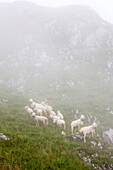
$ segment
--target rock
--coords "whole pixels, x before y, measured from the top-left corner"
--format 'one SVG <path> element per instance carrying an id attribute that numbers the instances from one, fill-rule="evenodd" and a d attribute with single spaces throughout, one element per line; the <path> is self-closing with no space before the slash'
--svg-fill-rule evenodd
<path id="1" fill-rule="evenodd" d="M 92 166 L 94 170 L 102 170 L 102 168 L 96 165 L 92 164 L 91 166 Z"/>
<path id="2" fill-rule="evenodd" d="M 0 101 L 0 105 L 5 104 L 9 101 L 8 100 L 4 98 L 1 98 Z"/>
<path id="3" fill-rule="evenodd" d="M 22 85 L 17 88 L 17 92 L 20 94 L 25 94 L 25 90 L 23 85 Z"/>
<path id="4" fill-rule="evenodd" d="M 93 159 L 94 158 L 98 157 L 98 153 L 94 153 L 96 154 L 92 154 Z"/>
<path id="5" fill-rule="evenodd" d="M 64 131 L 62 131 L 61 134 L 65 136 L 66 135 Z"/>
<path id="6" fill-rule="evenodd" d="M 83 157 L 84 162 L 85 162 L 89 165 L 91 165 L 91 158 L 90 160 L 89 156 L 85 157 Z"/>
<path id="7" fill-rule="evenodd" d="M 4 133 L 0 133 L 0 138 L 4 139 L 5 140 L 11 140 L 8 138 L 4 135 L 2 134 Z"/>
<path id="8" fill-rule="evenodd" d="M 98 145 L 102 151 L 103 148 L 100 142 L 99 141 Z"/>
<path id="9" fill-rule="evenodd" d="M 92 146 L 96 146 L 97 144 L 97 142 L 93 141 L 90 142 L 94 145 Z"/>
<path id="10" fill-rule="evenodd" d="M 105 170 L 106 170 L 106 167 L 104 163 L 102 166 L 102 169 Z"/>
<path id="11" fill-rule="evenodd" d="M 3 98 L 3 102 L 5 105 L 8 101 L 8 100 Z"/>
<path id="12" fill-rule="evenodd" d="M 106 142 L 110 143 L 108 144 L 113 144 L 113 129 L 110 128 L 108 131 L 104 131 L 102 134 L 102 136 Z"/>
<path id="13" fill-rule="evenodd" d="M 82 136 L 78 134 L 74 134 L 73 136 L 72 134 L 72 140 L 75 141 L 79 140 L 83 140 L 83 137 Z"/>

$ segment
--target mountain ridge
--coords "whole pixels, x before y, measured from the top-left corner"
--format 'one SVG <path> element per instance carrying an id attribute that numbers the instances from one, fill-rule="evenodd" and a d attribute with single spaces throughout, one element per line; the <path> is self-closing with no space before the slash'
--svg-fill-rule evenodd
<path id="1" fill-rule="evenodd" d="M 1 72 L 5 67 L 10 73 L 2 73 L 0 79 L 3 84 L 12 84 L 16 86 L 22 86 L 28 82 L 28 77 L 34 81 L 39 75 L 42 86 L 46 87 L 45 86 L 41 77 L 49 78 L 48 84 L 48 88 L 50 88 L 52 83 L 51 80 L 54 76 L 49 73 L 52 72 L 56 75 L 54 75 L 55 88 L 56 88 L 60 82 L 60 86 L 64 84 L 70 88 L 69 83 L 70 81 L 73 85 L 74 88 L 78 82 L 82 79 L 86 82 L 82 82 L 82 84 L 88 84 L 92 75 L 94 78 L 96 73 L 97 80 L 104 82 L 109 80 L 112 84 L 113 64 L 112 50 L 113 44 L 113 25 L 106 22 L 94 11 L 93 11 L 88 7 L 78 6 L 57 8 L 55 9 L 47 7 L 41 7 L 31 3 L 26 2 L 24 6 L 20 3 L 14 2 L 16 3 L 12 3 L 7 7 L 6 3 L 0 12 L 0 23 L 1 27 L 0 34 L 0 51 L 1 67 Z M 59 81 L 64 78 L 59 75 L 59 71 L 63 74 L 69 70 L 68 80 Z M 71 73 L 72 69 L 76 76 L 77 76 L 77 80 L 75 80 L 73 74 Z M 0 7 L 4 4 L 0 4 Z M 5 77 L 7 77 L 7 82 Z"/>

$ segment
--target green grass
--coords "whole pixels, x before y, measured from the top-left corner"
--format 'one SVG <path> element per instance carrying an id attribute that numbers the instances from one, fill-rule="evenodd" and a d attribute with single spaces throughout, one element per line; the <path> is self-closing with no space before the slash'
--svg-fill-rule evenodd
<path id="1" fill-rule="evenodd" d="M 66 103 L 62 103 L 59 105 L 56 105 L 54 96 L 51 101 L 55 110 L 56 110 L 60 107 L 64 115 L 66 122 L 66 136 L 61 136 L 61 129 L 57 128 L 56 126 L 52 124 L 51 120 L 49 120 L 49 125 L 50 126 L 46 127 L 41 124 L 39 127 L 35 126 L 35 122 L 25 111 L 24 107 L 29 104 L 28 100 L 29 98 L 28 96 L 18 95 L 13 92 L 13 96 L 10 89 L 10 91 L 7 90 L 7 93 L 3 91 L 1 97 L 5 96 L 8 100 L 8 104 L 0 105 L 0 131 L 11 139 L 7 141 L 0 139 L 0 168 L 5 170 L 6 169 L 46 169 L 82 169 L 93 169 L 89 166 L 78 156 L 81 151 L 85 152 L 85 156 L 89 155 L 92 161 L 95 165 L 99 165 L 101 167 L 105 162 L 107 168 L 110 161 L 112 162 L 108 153 L 113 151 L 108 149 L 108 145 L 101 141 L 102 145 L 104 149 L 99 153 L 99 158 L 92 158 L 91 155 L 99 151 L 99 146 L 93 147 L 90 142 L 90 139 L 87 138 L 87 144 L 82 141 L 77 141 L 75 142 L 70 140 L 71 136 L 70 123 L 74 118 L 70 110 L 71 106 L 68 109 L 68 104 L 66 107 Z M 95 135 L 93 139 L 99 142 L 99 140 Z"/>
<path id="2" fill-rule="evenodd" d="M 91 159 L 93 164 L 97 165 L 101 167 L 105 163 L 107 169 L 109 162 L 113 163 L 113 161 L 110 157 L 109 152 L 113 153 L 113 149 L 109 149 L 106 143 L 95 136 L 92 139 L 102 143 L 103 149 L 101 152 L 98 146 L 92 147 L 90 140 L 87 137 L 87 143 L 80 141 L 75 142 L 70 140 L 71 134 L 70 125 L 71 121 L 75 119 L 72 110 L 79 109 L 80 113 L 84 114 L 86 118 L 84 124 L 84 126 L 89 124 L 86 116 L 90 113 L 94 116 L 96 116 L 100 123 L 97 128 L 96 133 L 100 134 L 104 130 L 108 130 L 109 128 L 113 128 L 113 115 L 108 114 L 106 110 L 107 106 L 110 106 L 111 110 L 113 110 L 113 103 L 112 92 L 113 94 L 112 82 L 104 82 L 104 78 L 106 77 L 105 69 L 106 63 L 106 56 L 104 51 L 103 56 L 104 57 L 100 57 L 103 53 L 98 51 L 95 60 L 98 61 L 98 66 L 94 63 L 85 64 L 81 64 L 79 69 L 74 68 L 74 67 L 69 70 L 62 69 L 62 67 L 58 67 L 58 68 L 53 65 L 46 66 L 46 64 L 41 68 L 35 68 L 31 63 L 25 67 L 21 66 L 26 70 L 27 74 L 31 69 L 30 74 L 23 75 L 25 76 L 25 83 L 23 83 L 25 90 L 25 94 L 20 95 L 15 92 L 18 85 L 13 88 L 0 87 L 0 97 L 9 99 L 7 104 L 0 105 L 0 131 L 12 140 L 6 141 L 0 138 L 0 169 L 69 169 L 92 169 L 88 166 L 83 161 L 78 155 L 83 151 L 85 155 L 84 156 L 88 155 Z M 40 102 L 43 100 L 48 99 L 48 103 L 54 108 L 54 112 L 59 110 L 63 113 L 66 123 L 66 136 L 61 136 L 61 130 L 52 124 L 51 120 L 49 120 L 49 127 L 43 127 L 43 125 L 36 127 L 34 121 L 26 113 L 24 107 L 29 104 L 28 99 L 32 97 L 35 101 Z M 8 71 L 1 75 L 1 79 L 5 77 L 6 80 L 14 77 L 18 73 L 18 69 L 14 71 L 10 68 Z M 70 81 L 71 80 L 76 84 L 70 88 L 66 83 L 66 81 Z M 81 87 L 78 82 L 82 81 L 86 83 L 87 86 Z M 81 51 L 79 58 L 85 55 L 89 57 L 91 56 Z M 102 64 L 102 75 L 98 74 L 99 68 Z M 92 154 L 96 153 L 98 152 L 98 158 L 92 158 Z M 34 73 L 38 73 L 38 77 L 33 77 Z M 63 99 L 62 95 L 66 96 L 65 100 Z M 1 68 L 0 73 L 4 72 Z M 59 83 L 58 87 L 54 86 Z M 53 86 L 49 85 L 53 82 Z M 102 130 L 101 126 L 105 127 Z M 42 76 L 39 76 L 41 72 Z"/>
<path id="3" fill-rule="evenodd" d="M 17 96 L 12 96 L 14 97 L 10 98 L 8 104 L 2 105 L 0 107 L 0 131 L 8 137 L 11 139 L 7 141 L 0 139 L 0 168 L 3 169 L 90 169 L 89 167 L 82 162 L 78 156 L 76 150 L 71 146 L 70 141 L 68 141 L 66 137 L 61 135 L 61 130 L 55 126 L 53 126 L 51 121 L 49 122 L 49 126 L 47 127 L 42 126 L 44 125 L 38 126 L 40 127 L 35 126 L 35 123 L 31 117 L 29 117 L 25 111 L 24 107 L 27 102 L 24 98 Z"/>

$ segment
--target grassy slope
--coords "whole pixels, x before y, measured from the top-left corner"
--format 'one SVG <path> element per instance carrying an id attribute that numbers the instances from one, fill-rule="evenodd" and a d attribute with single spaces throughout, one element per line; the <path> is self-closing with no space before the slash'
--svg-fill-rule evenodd
<path id="1" fill-rule="evenodd" d="M 26 99 L 23 97 L 13 95 L 12 97 L 8 95 L 8 100 L 9 100 L 8 104 L 2 105 L 0 107 L 0 132 L 1 132 L 10 138 L 12 139 L 8 141 L 1 139 L 0 140 L 0 168 L 3 169 L 91 169 L 87 166 L 78 158 L 76 150 L 66 138 L 65 136 L 60 135 L 61 131 L 61 130 L 52 125 L 52 122 L 48 127 L 44 127 L 41 125 L 40 127 L 36 127 L 34 121 L 25 113 L 24 106 L 28 103 Z"/>
<path id="2" fill-rule="evenodd" d="M 61 130 L 52 124 L 51 120 L 49 120 L 49 126 L 47 127 L 39 126 L 41 127 L 36 127 L 34 122 L 25 112 L 24 106 L 28 103 L 28 97 L 16 95 L 10 95 L 10 92 L 2 89 L 1 97 L 5 97 L 8 98 L 8 103 L 4 105 L 0 105 L 0 131 L 11 139 L 10 141 L 6 141 L 0 138 L 0 168 L 3 169 L 91 169 L 90 167 L 84 164 L 82 160 L 77 155 L 82 151 L 86 152 L 84 156 L 90 155 L 89 156 L 99 151 L 99 146 L 93 147 L 92 146 L 89 139 L 86 140 L 88 141 L 86 144 L 82 141 L 78 141 L 74 142 L 70 140 L 71 133 L 70 132 L 70 123 L 72 119 L 72 115 L 67 112 L 68 108 L 64 108 L 65 114 L 64 114 L 66 122 L 67 129 L 66 130 L 66 136 L 61 136 Z M 108 149 L 108 146 L 101 141 L 102 145 L 104 149 L 100 152 L 98 158 L 92 158 L 92 163 L 101 166 L 105 163 L 107 168 L 109 162 L 112 162 L 108 154 L 109 152 L 113 152 L 111 149 Z M 94 137 L 96 141 L 100 140 L 96 137 Z M 54 105 L 54 109 L 58 107 L 57 105 Z"/>

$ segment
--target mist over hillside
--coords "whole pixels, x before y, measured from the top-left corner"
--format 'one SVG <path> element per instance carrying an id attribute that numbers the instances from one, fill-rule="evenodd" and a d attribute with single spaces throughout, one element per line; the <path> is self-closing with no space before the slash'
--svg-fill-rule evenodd
<path id="1" fill-rule="evenodd" d="M 83 49 L 107 48 L 107 49 L 112 47 L 113 43 L 112 26 L 101 19 L 96 12 L 87 7 L 81 6 L 73 6 L 58 8 L 50 8 L 38 6 L 34 4 L 26 2 L 17 2 L 9 4 L 0 4 L 0 19 L 1 29 L 0 33 L 1 39 L 1 55 L 7 55 L 10 53 L 17 53 L 17 50 L 21 52 L 23 48 L 28 48 L 32 53 L 33 47 L 36 52 L 36 50 L 40 52 L 45 50 L 45 51 L 49 56 L 53 57 L 61 54 L 61 52 L 69 53 L 74 53 L 78 50 Z M 33 58 L 35 54 L 31 54 Z"/>
<path id="2" fill-rule="evenodd" d="M 15 88 L 19 93 L 25 94 L 34 94 L 38 93 L 38 95 L 47 97 L 51 94 L 58 94 L 61 100 L 73 100 L 73 96 L 76 96 L 76 101 L 82 100 L 81 94 L 85 97 L 84 102 L 86 102 L 88 96 L 92 100 L 96 98 L 98 99 L 105 95 L 105 99 L 109 105 L 112 99 L 108 97 L 112 93 L 113 73 L 113 25 L 106 22 L 94 11 L 88 7 L 82 6 L 72 6 L 57 8 L 42 7 L 29 2 L 15 2 L 13 3 L 6 3 L 0 4 L 0 44 L 0 84 L 4 86 Z"/>
<path id="3" fill-rule="evenodd" d="M 22 169 L 49 169 L 65 168 L 92 169 L 113 169 L 113 91 L 113 25 L 106 22 L 94 11 L 88 7 L 84 6 L 71 6 L 56 8 L 43 7 L 30 2 L 15 2 L 13 3 L 0 3 L 0 125 L 1 135 L 5 134 L 10 140 L 6 141 L 0 140 L 0 161 L 0 168 L 5 169 L 15 168 Z M 30 97 L 37 103 L 45 102 L 50 105 L 55 113 L 59 110 L 63 114 L 66 126 L 63 131 L 54 124 L 50 118 L 50 112 L 44 115 L 48 118 L 49 123 L 46 127 L 42 124 L 37 127 L 31 114 L 27 114 L 25 105 L 30 106 Z M 86 143 L 83 142 L 82 134 L 72 135 L 71 130 L 71 121 L 81 118 L 82 113 L 85 117 L 84 126 L 88 126 L 95 122 L 97 123 L 96 133 L 92 139 L 87 138 Z M 91 165 L 86 167 L 86 164 Z"/>

